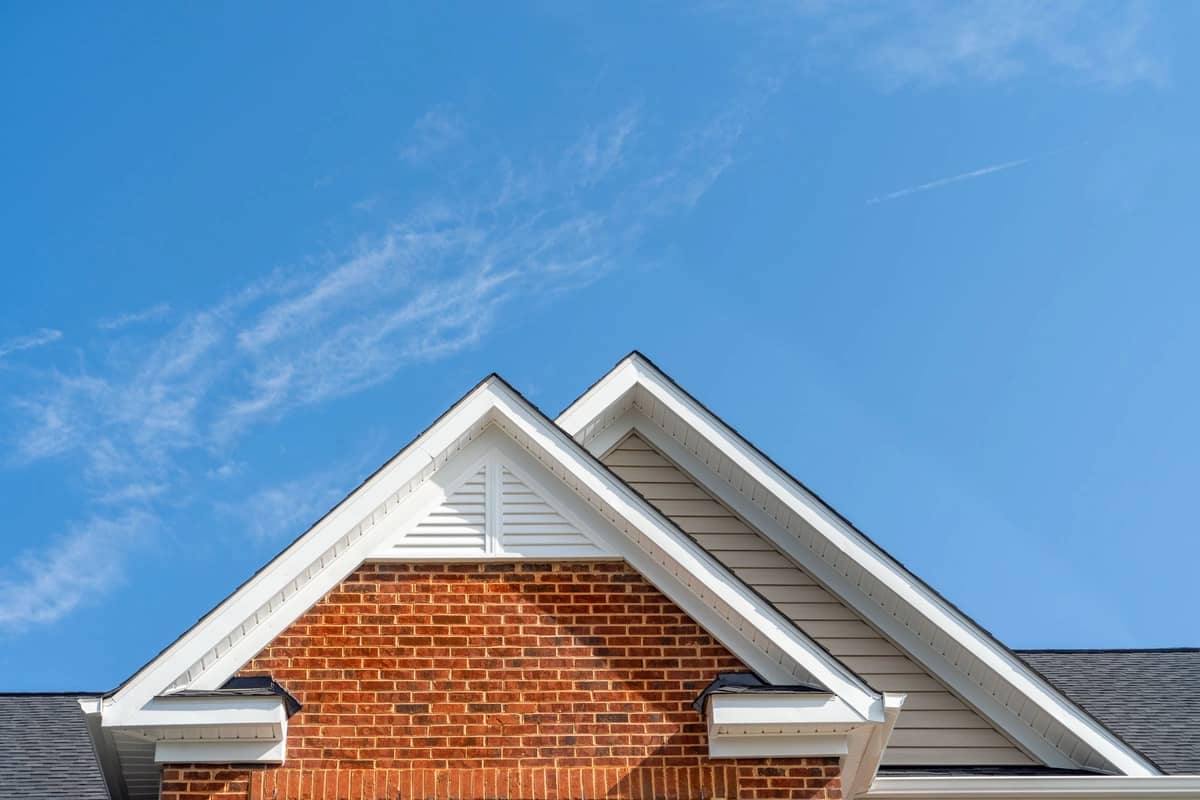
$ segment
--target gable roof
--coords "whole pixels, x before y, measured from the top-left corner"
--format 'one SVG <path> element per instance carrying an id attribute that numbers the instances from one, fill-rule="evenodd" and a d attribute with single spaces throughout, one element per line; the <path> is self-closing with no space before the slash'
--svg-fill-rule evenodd
<path id="1" fill-rule="evenodd" d="M 593 452 L 604 452 L 624 436 L 637 419 L 650 422 L 655 444 L 785 553 L 1028 750 L 1052 768 L 1080 767 L 1135 776 L 1157 775 L 1162 772 L 1143 755 L 1061 693 L 999 641 L 906 568 L 659 369 L 636 350 L 621 361 L 558 416 L 556 422 Z"/>
<path id="2" fill-rule="evenodd" d="M 85 717 L 79 703 L 79 695 L 50 694 L 44 695 L 25 694 L 21 695 L 0 695 L 0 796 L 14 800 L 41 800 L 54 797 L 69 797 L 81 800 L 109 800 L 110 794 L 101 769 Z"/>
<path id="3" fill-rule="evenodd" d="M 1069 697 L 1170 774 L 1200 774 L 1200 648 L 1176 648 L 1172 649 L 1020 650 L 1016 653 Z"/>
<path id="4" fill-rule="evenodd" d="M 238 590 L 102 702 L 103 725 L 121 728 L 145 724 L 145 708 L 165 692 L 218 687 L 310 605 L 366 559 L 389 557 L 377 548 L 385 537 L 422 516 L 446 498 L 434 478 L 444 466 L 490 436 L 502 439 L 514 457 L 549 472 L 589 508 L 598 526 L 618 531 L 620 553 L 756 672 L 773 684 L 815 680 L 832 691 L 865 720 L 883 721 L 883 697 L 743 584 L 504 381 L 494 374 L 475 387 L 431 426 Z"/>

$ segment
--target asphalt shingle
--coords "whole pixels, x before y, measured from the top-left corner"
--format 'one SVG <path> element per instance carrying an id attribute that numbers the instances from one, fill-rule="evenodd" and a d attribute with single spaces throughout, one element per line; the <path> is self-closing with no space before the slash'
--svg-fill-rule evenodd
<path id="1" fill-rule="evenodd" d="M 75 800 L 109 800 L 109 794 L 84 715 L 75 696 L 49 695 L 0 695 L 0 800 L 47 800 L 51 798 L 71 798 Z"/>
<path id="2" fill-rule="evenodd" d="M 1200 653 L 1200 649 L 1170 649 L 1166 650 L 1024 650 L 1016 653 L 1078 705 L 1169 774 L 1200 774 Z"/>

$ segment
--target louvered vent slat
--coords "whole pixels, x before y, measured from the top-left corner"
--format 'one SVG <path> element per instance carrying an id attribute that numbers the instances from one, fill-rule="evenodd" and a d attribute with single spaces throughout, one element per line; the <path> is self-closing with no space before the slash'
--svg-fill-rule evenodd
<path id="1" fill-rule="evenodd" d="M 434 549 L 481 553 L 485 550 L 486 523 L 487 466 L 484 466 L 451 493 L 442 504 L 398 540 L 395 547 L 400 552 Z"/>

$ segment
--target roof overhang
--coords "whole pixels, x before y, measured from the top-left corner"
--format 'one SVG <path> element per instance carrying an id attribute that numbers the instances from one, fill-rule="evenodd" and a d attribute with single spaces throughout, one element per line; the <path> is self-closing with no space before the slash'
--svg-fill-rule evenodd
<path id="1" fill-rule="evenodd" d="M 279 695 L 253 696 L 211 693 L 195 695 L 180 693 L 156 697 L 142 708 L 136 722 L 124 724 L 102 718 L 102 727 L 147 741 L 155 743 L 155 760 L 161 763 L 228 763 L 251 762 L 282 763 L 286 754 L 288 709 L 286 697 Z"/>
<path id="2" fill-rule="evenodd" d="M 1091 768 L 1141 777 L 1162 774 L 1154 765 L 1054 688 L 1026 664 L 899 563 L 675 383 L 645 357 L 635 352 L 625 358 L 560 414 L 555 422 L 595 454 L 603 454 L 634 428 L 810 574 L 1028 750 L 1049 766 Z"/>
<path id="3" fill-rule="evenodd" d="M 904 695 L 888 693 L 884 696 L 884 718 L 879 721 L 864 720 L 835 695 L 825 692 L 772 691 L 772 687 L 759 687 L 760 691 L 710 694 L 702 698 L 710 758 L 826 757 L 840 759 L 844 797 L 853 798 L 870 786 L 877 772 L 880 760 L 904 701 Z"/>

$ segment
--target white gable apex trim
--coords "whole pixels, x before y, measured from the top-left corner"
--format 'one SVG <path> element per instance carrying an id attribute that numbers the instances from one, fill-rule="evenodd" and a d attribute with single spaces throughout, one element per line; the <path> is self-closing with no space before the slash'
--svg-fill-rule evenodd
<path id="1" fill-rule="evenodd" d="M 627 357 L 557 417 L 556 423 L 597 455 L 615 445 L 640 420 L 653 421 L 638 430 L 779 548 L 817 578 L 1047 765 L 1097 767 L 1136 776 L 1161 774 L 1154 766 L 1066 698 L 999 643 L 904 568 L 688 394 L 636 351 Z M 930 641 L 930 632 L 913 633 L 915 621 L 924 620 L 937 643 L 952 643 L 962 655 L 952 660 Z M 817 533 L 820 554 L 800 540 L 794 521 Z M 874 592 L 864 592 L 847 577 L 850 572 L 870 577 Z"/>
<path id="2" fill-rule="evenodd" d="M 884 722 L 883 697 L 796 628 L 713 559 L 495 375 L 476 387 L 406 448 L 262 570 L 101 704 L 104 727 L 135 726 L 143 722 L 145 709 L 157 696 L 177 689 L 216 689 L 304 612 L 390 540 L 400 541 L 455 492 L 449 482 L 436 479 L 440 470 L 454 460 L 451 470 L 468 477 L 479 473 L 473 458 L 485 466 L 497 464 L 516 479 L 507 490 L 516 495 L 519 482 L 572 522 L 628 562 L 769 683 L 781 684 L 814 679 L 834 692 L 865 721 Z M 550 488 L 554 480 L 571 491 Z"/>

